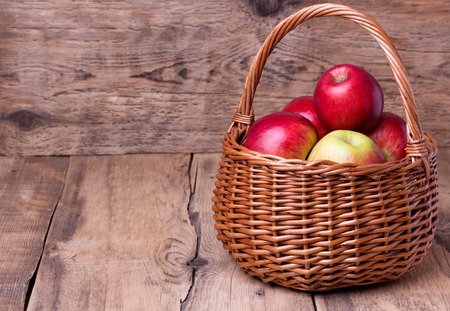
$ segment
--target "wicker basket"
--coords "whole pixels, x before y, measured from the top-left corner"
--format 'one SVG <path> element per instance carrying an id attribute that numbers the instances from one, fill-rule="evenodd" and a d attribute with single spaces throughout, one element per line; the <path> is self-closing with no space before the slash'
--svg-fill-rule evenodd
<path id="1" fill-rule="evenodd" d="M 382 282 L 396 279 L 421 262 L 432 243 L 437 223 L 438 190 L 436 157 L 437 147 L 433 139 L 421 129 L 409 80 L 399 55 L 387 35 L 373 19 L 349 7 L 333 4 L 321 4 L 304 8 L 281 22 L 270 34 L 254 59 L 248 74 L 241 99 L 229 130 L 224 136 L 223 149 L 213 200 L 215 227 L 218 233 L 217 237 L 239 266 L 252 276 L 287 287 L 308 291 L 323 291 L 338 288 Z M 245 149 L 241 144 L 254 118 L 252 106 L 253 98 L 267 58 L 281 39 L 289 32 L 308 19 L 326 16 L 339 16 L 354 22 L 368 31 L 375 39 L 385 53 L 397 83 L 405 109 L 408 133 L 407 154 L 403 160 L 362 166 L 321 161 L 286 160 L 280 157 L 262 154 Z"/>

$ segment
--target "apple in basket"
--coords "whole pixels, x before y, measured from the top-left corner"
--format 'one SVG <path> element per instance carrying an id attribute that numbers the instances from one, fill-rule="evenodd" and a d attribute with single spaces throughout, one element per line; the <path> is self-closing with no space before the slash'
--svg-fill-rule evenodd
<path id="1" fill-rule="evenodd" d="M 318 139 L 320 139 L 330 132 L 330 131 L 318 118 L 314 110 L 313 105 L 313 96 L 302 96 L 294 99 L 286 104 L 282 111 L 292 112 L 297 113 L 305 117 L 313 123 L 317 130 L 318 134 Z"/>
<path id="2" fill-rule="evenodd" d="M 243 146 L 251 150 L 266 154 L 274 155 L 290 159 L 299 159 L 304 160 L 317 141 L 317 131 L 313 123 L 306 118 L 298 114 L 290 112 L 276 112 L 262 117 L 254 122 L 249 129 L 245 140 Z"/>
<path id="3" fill-rule="evenodd" d="M 383 92 L 377 80 L 369 73 L 363 69 L 357 66 L 349 64 L 342 64 L 329 68 L 320 78 L 316 85 L 313 96 L 313 103 L 314 109 L 319 119 L 331 130 L 351 130 L 363 133 L 368 132 L 378 121 L 381 115 L 384 105 Z"/>
<path id="4" fill-rule="evenodd" d="M 307 159 L 308 161 L 327 160 L 339 163 L 351 163 L 359 165 L 381 163 L 386 161 L 384 154 L 378 145 L 366 135 L 358 132 L 347 130 L 336 130 L 331 132 L 321 139 L 318 142 L 311 151 Z"/>
<path id="5" fill-rule="evenodd" d="M 383 112 L 378 123 L 367 135 L 380 147 L 388 161 L 402 160 L 406 155 L 407 132 L 406 127 L 406 122 L 399 116 L 390 112 Z"/>

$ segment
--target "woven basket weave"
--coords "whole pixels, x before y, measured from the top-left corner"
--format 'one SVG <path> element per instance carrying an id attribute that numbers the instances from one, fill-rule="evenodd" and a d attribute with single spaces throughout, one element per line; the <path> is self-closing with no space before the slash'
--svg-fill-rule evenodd
<path id="1" fill-rule="evenodd" d="M 306 7 L 282 21 L 270 34 L 254 59 L 248 74 L 241 99 L 229 130 L 223 138 L 223 151 L 213 197 L 213 210 L 217 237 L 239 266 L 252 276 L 287 287 L 308 291 L 323 291 L 338 288 L 382 282 L 396 279 L 421 262 L 432 242 L 437 223 L 438 190 L 436 157 L 437 147 L 433 139 L 421 129 L 410 84 L 399 54 L 386 34 L 374 20 L 366 15 L 349 7 L 333 4 L 321 4 Z M 295 160 L 257 153 L 240 146 L 254 119 L 252 103 L 267 58 L 284 36 L 306 20 L 325 16 L 338 16 L 354 22 L 368 31 L 375 39 L 386 55 L 399 89 L 406 114 L 408 135 L 407 156 L 402 160 L 370 165 L 336 164 L 331 162 Z"/>

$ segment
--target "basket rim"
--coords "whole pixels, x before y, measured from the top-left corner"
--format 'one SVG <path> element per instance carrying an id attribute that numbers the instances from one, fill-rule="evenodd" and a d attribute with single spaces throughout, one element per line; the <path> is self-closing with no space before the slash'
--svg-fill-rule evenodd
<path id="1" fill-rule="evenodd" d="M 359 175 L 360 171 L 371 174 L 387 172 L 404 166 L 413 164 L 417 165 L 421 161 L 427 169 L 428 162 L 425 158 L 436 156 L 438 148 L 437 143 L 429 133 L 424 131 L 423 141 L 419 143 L 420 147 L 426 148 L 426 152 L 417 152 L 417 146 L 413 143 L 408 142 L 407 153 L 403 159 L 372 164 L 339 163 L 327 160 L 323 160 L 311 161 L 299 159 L 289 159 L 274 155 L 266 154 L 251 150 L 245 147 L 238 142 L 238 138 L 244 134 L 245 129 L 239 129 L 234 127 L 226 134 L 222 142 L 223 148 L 223 153 L 232 158 L 241 159 L 251 163 L 256 163 L 268 166 L 276 166 L 278 170 L 283 171 L 299 168 L 303 171 L 310 169 L 314 171 L 321 171 L 326 172 L 333 171 Z"/>

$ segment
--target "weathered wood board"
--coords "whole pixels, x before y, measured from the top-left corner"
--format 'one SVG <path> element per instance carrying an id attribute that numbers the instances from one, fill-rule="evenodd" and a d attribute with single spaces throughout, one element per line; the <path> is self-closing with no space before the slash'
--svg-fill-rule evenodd
<path id="1" fill-rule="evenodd" d="M 39 264 L 47 232 L 52 216 L 63 190 L 66 170 L 68 165 L 68 158 L 59 157 L 43 158 L 8 158 L 0 157 L 0 310 L 23 310 L 32 278 Z"/>
<path id="2" fill-rule="evenodd" d="M 73 156 L 69 158 L 1 158 L 0 179 L 0 199 L 12 202 L 0 207 L 0 285 L 0 301 L 10 310 L 23 310 L 25 295 L 29 294 L 28 310 L 269 310 L 347 310 L 351 311 L 394 310 L 445 310 L 449 309 L 450 259 L 450 200 L 450 166 L 448 162 L 450 148 L 442 148 L 439 155 L 440 195 L 440 221 L 433 246 L 423 263 L 395 282 L 335 291 L 328 293 L 305 293 L 262 282 L 245 274 L 234 262 L 217 240 L 213 224 L 211 204 L 212 191 L 220 154 L 164 154 L 97 156 Z M 15 291 L 4 286 L 9 276 L 17 279 Z M 22 208 L 22 214 L 13 213 L 11 209 Z M 36 269 L 36 278 L 31 276 Z"/>
<path id="3" fill-rule="evenodd" d="M 187 294 L 191 285 L 192 271 L 188 264 L 195 254 L 196 242 L 196 233 L 189 220 L 188 205 L 190 194 L 188 173 L 190 161 L 190 155 L 133 155 L 112 157 L 72 157 L 67 175 L 67 186 L 56 211 L 28 308 L 32 310 L 179 310 L 181 301 Z"/>
<path id="4" fill-rule="evenodd" d="M 70 1 L 0 1 L 0 155 L 42 155 L 111 154 L 162 152 L 219 152 L 222 136 L 230 124 L 252 59 L 268 34 L 281 19 L 308 5 L 323 1 L 202 0 L 198 1 L 86 1 L 82 3 Z M 282 108 L 285 103 L 296 96 L 311 94 L 316 81 L 325 69 L 337 63 L 350 62 L 363 66 L 379 80 L 385 92 L 386 110 L 402 113 L 401 102 L 390 70 L 380 49 L 369 35 L 352 23 L 334 17 L 309 21 L 288 35 L 276 49 L 266 66 L 254 103 L 257 117 Z M 432 134 L 442 147 L 450 144 L 448 132 L 450 95 L 448 88 L 450 45 L 449 18 L 450 2 L 446 0 L 378 1 L 363 1 L 338 1 L 363 11 L 375 18 L 389 34 L 399 50 L 411 79 L 423 128 Z"/>
<path id="5" fill-rule="evenodd" d="M 249 277 L 236 267 L 227 254 L 222 251 L 213 231 L 210 199 L 218 154 L 194 157 L 193 162 L 187 155 L 139 155 L 96 157 L 72 157 L 67 178 L 68 187 L 62 197 L 50 229 L 43 257 L 29 303 L 28 310 L 100 310 L 212 310 L 227 310 L 231 307 L 249 309 L 257 305 L 261 309 L 270 308 L 273 299 L 281 299 L 279 304 L 288 310 L 299 303 L 307 310 L 314 310 L 311 296 L 270 285 L 266 285 Z"/>

